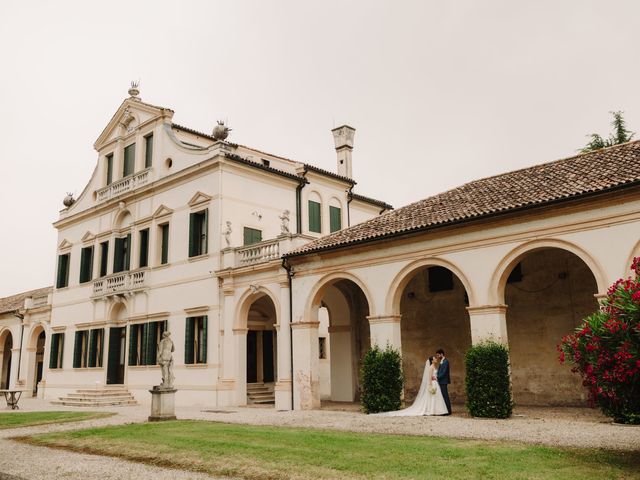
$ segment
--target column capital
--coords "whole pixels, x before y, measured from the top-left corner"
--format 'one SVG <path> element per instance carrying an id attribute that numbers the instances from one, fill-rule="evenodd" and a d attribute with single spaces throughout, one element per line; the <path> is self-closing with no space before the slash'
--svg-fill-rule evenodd
<path id="1" fill-rule="evenodd" d="M 291 328 L 295 330 L 302 329 L 311 329 L 318 328 L 321 322 L 317 321 L 308 321 L 306 322 L 297 322 L 291 323 Z"/>
<path id="2" fill-rule="evenodd" d="M 387 315 L 368 316 L 366 317 L 370 325 L 376 324 L 393 323 L 400 323 L 402 314 L 391 314 Z"/>
<path id="3" fill-rule="evenodd" d="M 241 334 L 245 334 L 249 331 L 248 330 L 247 328 L 233 328 L 233 333 L 239 335 Z"/>
<path id="4" fill-rule="evenodd" d="M 474 315 L 497 314 L 505 314 L 507 310 L 507 305 L 501 304 L 497 305 L 490 305 L 474 306 L 466 307 L 467 311 L 468 311 L 469 315 Z"/>

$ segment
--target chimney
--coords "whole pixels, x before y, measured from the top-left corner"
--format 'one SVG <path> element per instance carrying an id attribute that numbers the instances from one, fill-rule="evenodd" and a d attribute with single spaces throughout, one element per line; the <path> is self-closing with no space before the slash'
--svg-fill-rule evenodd
<path id="1" fill-rule="evenodd" d="M 342 176 L 349 178 L 352 178 L 352 154 L 355 129 L 346 125 L 345 125 L 332 129 L 337 157 L 337 173 Z"/>

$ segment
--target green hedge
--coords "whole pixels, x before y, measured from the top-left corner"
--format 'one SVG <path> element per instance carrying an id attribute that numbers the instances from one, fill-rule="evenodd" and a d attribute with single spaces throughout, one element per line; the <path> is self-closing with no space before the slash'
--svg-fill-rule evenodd
<path id="1" fill-rule="evenodd" d="M 509 371 L 509 359 L 507 346 L 493 342 L 486 342 L 471 347 L 467 352 L 465 361 L 466 369 L 466 378 L 465 382 L 467 401 L 467 407 L 471 415 L 475 417 L 500 418 L 507 418 L 511 416 L 513 407 Z"/>
<path id="2" fill-rule="evenodd" d="M 361 404 L 365 413 L 374 413 L 399 410 L 401 406 L 401 396 L 404 383 L 400 353 L 388 345 L 384 351 L 376 345 L 369 349 L 365 355 L 361 372 L 361 383 L 362 387 Z"/>

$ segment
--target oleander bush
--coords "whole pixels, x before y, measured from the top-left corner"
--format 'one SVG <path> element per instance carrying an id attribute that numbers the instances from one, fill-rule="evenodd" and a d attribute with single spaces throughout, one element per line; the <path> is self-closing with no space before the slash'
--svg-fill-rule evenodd
<path id="1" fill-rule="evenodd" d="M 376 344 L 365 353 L 361 374 L 361 405 L 365 413 L 374 413 L 399 410 L 401 406 L 401 398 L 404 382 L 400 352 L 387 344 L 385 350 L 380 349 Z"/>
<path id="2" fill-rule="evenodd" d="M 591 403 L 598 406 L 604 414 L 613 418 L 614 422 L 640 425 L 640 258 L 636 257 L 631 267 L 635 278 L 618 279 L 609 289 L 600 309 L 584 319 L 574 333 L 563 337 L 558 347 L 561 363 L 567 362 L 573 364 L 572 371 L 580 374 L 583 380 L 583 385 L 588 388 Z"/>
<path id="3" fill-rule="evenodd" d="M 489 341 L 471 347 L 466 353 L 465 361 L 466 371 L 465 383 L 467 402 L 467 407 L 471 415 L 475 417 L 498 418 L 507 418 L 511 416 L 514 404 L 512 398 L 509 370 L 509 358 L 507 346 L 498 343 Z"/>

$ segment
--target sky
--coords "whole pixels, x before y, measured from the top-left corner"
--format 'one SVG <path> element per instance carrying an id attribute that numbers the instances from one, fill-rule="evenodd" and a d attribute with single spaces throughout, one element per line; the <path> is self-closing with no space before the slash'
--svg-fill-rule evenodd
<path id="1" fill-rule="evenodd" d="M 231 141 L 335 171 L 336 157 L 330 129 L 345 123 L 356 128 L 353 169 L 357 193 L 402 206 L 472 180 L 573 155 L 586 143 L 589 132 L 610 133 L 611 111 L 622 110 L 631 130 L 640 130 L 640 63 L 636 60 L 640 37 L 640 2 L 608 0 L 520 1 L 345 0 L 127 1 L 3 1 L 0 19 L 0 297 L 53 284 L 57 237 L 53 226 L 67 191 L 80 195 L 98 160 L 93 144 L 127 94 L 130 81 L 139 80 L 142 101 L 174 109 L 174 122 L 209 133 L 218 120 L 226 120 L 232 129 Z"/>

